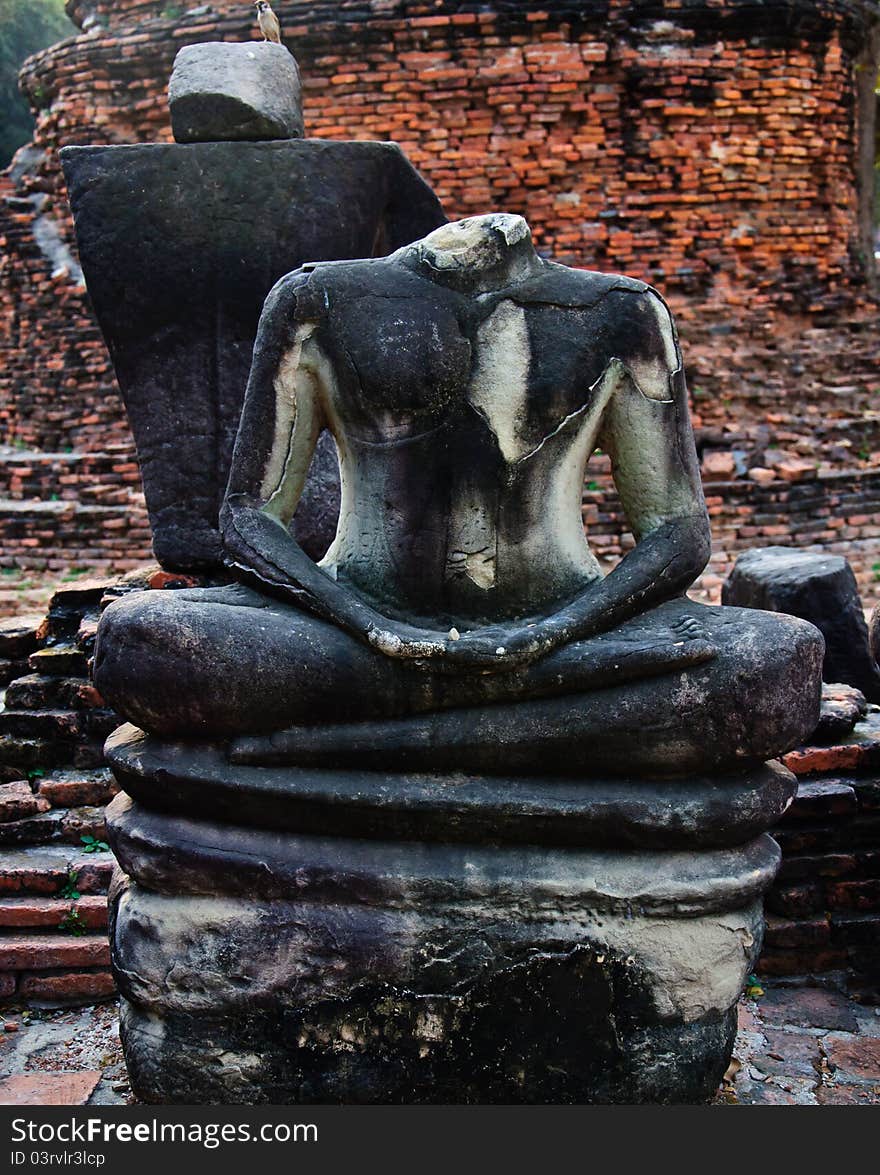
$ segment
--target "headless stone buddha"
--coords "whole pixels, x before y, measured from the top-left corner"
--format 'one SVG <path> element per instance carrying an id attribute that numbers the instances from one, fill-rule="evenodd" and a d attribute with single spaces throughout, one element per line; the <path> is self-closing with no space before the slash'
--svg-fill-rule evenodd
<path id="1" fill-rule="evenodd" d="M 307 265 L 281 279 L 268 296 L 262 316 L 221 520 L 226 559 L 239 582 L 225 587 L 136 594 L 111 604 L 101 622 L 93 673 L 101 694 L 126 719 L 164 738 L 224 743 L 233 763 L 570 774 L 674 775 L 710 769 L 740 771 L 789 749 L 816 725 L 822 641 L 815 628 L 785 615 L 695 604 L 684 595 L 709 560 L 710 541 L 676 332 L 667 307 L 652 288 L 631 279 L 567 268 L 539 258 L 522 217 L 495 213 L 447 225 L 386 258 Z M 308 559 L 287 530 L 323 429 L 331 431 L 338 451 L 343 496 L 335 541 L 319 565 Z M 583 533 L 581 495 L 587 461 L 598 446 L 611 457 L 613 479 L 636 544 L 604 577 Z"/>

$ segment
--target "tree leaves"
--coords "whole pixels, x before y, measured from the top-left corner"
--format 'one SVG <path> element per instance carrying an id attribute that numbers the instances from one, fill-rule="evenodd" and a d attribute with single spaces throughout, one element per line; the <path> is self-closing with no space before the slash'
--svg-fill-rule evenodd
<path id="1" fill-rule="evenodd" d="M 0 0 L 0 137 L 0 168 L 7 166 L 14 152 L 32 136 L 33 123 L 28 104 L 18 90 L 18 73 L 25 59 L 31 54 L 75 33 L 76 29 L 65 14 L 63 0 Z"/>

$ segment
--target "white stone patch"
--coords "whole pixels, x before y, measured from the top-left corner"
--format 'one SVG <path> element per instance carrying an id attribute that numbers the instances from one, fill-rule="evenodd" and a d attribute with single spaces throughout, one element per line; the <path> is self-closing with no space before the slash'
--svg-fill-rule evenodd
<path id="1" fill-rule="evenodd" d="M 417 247 L 422 258 L 435 270 L 461 269 L 467 265 L 481 267 L 500 263 L 501 255 L 496 234 L 501 237 L 507 246 L 511 246 L 531 235 L 525 220 L 520 215 L 504 213 L 491 213 L 442 225 L 418 243 Z"/>
<path id="2" fill-rule="evenodd" d="M 526 317 L 522 308 L 510 301 L 503 301 L 477 330 L 474 368 L 468 392 L 468 401 L 483 415 L 497 439 L 502 454 L 507 464 L 513 464 L 528 454 L 533 446 L 524 434 L 529 395 L 529 375 L 531 359 Z"/>
<path id="3" fill-rule="evenodd" d="M 671 317 L 659 296 L 653 294 L 645 307 L 650 307 L 649 313 L 653 312 L 663 345 L 663 349 L 649 356 L 634 358 L 628 361 L 627 366 L 638 389 L 646 398 L 661 402 L 672 402 L 671 378 L 679 370 L 681 362 Z"/>
<path id="4" fill-rule="evenodd" d="M 300 375 L 300 363 L 303 345 L 314 332 L 317 324 L 307 323 L 297 328 L 293 344 L 281 357 L 273 382 L 275 397 L 275 430 L 272 448 L 265 470 L 262 487 L 263 499 L 269 499 L 280 487 L 289 461 L 298 414 L 297 399 L 297 385 Z"/>

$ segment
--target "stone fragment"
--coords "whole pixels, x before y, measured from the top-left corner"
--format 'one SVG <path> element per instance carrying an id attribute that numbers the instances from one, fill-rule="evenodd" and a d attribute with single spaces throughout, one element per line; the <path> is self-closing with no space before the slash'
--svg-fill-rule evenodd
<path id="1" fill-rule="evenodd" d="M 813 734 L 812 739 L 818 742 L 829 742 L 842 739 L 851 732 L 857 723 L 867 715 L 867 701 L 863 693 L 854 687 L 841 683 L 823 683 L 821 709 L 819 724 Z"/>
<path id="2" fill-rule="evenodd" d="M 43 617 L 16 616 L 0 620 L 0 660 L 20 661 L 36 650 Z"/>
<path id="3" fill-rule="evenodd" d="M 296 139 L 303 138 L 303 124 L 300 77 L 295 59 L 284 46 L 268 42 L 205 42 L 185 46 L 176 54 L 168 90 L 172 129 L 177 143 L 244 140 L 250 141 Z"/>
<path id="4" fill-rule="evenodd" d="M 394 143 L 290 140 L 284 142 L 169 144 L 64 148 L 62 158 L 75 220 L 79 253 L 98 320 L 116 358 L 117 374 L 138 449 L 156 556 L 166 570 L 189 572 L 221 566 L 217 523 L 261 309 L 273 284 L 291 269 L 309 260 L 362 257 L 397 249 L 445 221 L 439 202 Z M 305 550 L 315 559 L 323 555 L 334 534 L 339 498 L 337 460 L 331 437 L 323 437 L 293 527 Z M 179 461 L 180 436 L 187 437 L 187 460 Z"/>
<path id="5" fill-rule="evenodd" d="M 760 485 L 768 485 L 776 480 L 776 475 L 774 471 L 766 467 L 755 466 L 748 470 L 748 476 L 751 480 Z"/>
<path id="6" fill-rule="evenodd" d="M 103 1073 L 99 1070 L 76 1072 L 51 1072 L 45 1071 L 16 1074 L 0 1079 L 0 1105 L 85 1105 L 101 1079 Z"/>
<path id="7" fill-rule="evenodd" d="M 851 1001 L 839 993 L 829 989 L 774 986 L 766 989 L 759 1005 L 763 1020 L 769 1025 L 777 1027 L 788 1026 L 833 1029 L 852 1032 L 857 1031 L 858 1026 Z"/>
<path id="8" fill-rule="evenodd" d="M 824 681 L 846 683 L 862 691 L 868 700 L 880 700 L 880 673 L 868 649 L 868 633 L 853 571 L 843 557 L 780 547 L 767 547 L 746 552 L 739 557 L 722 590 L 723 604 L 763 609 L 797 616 L 815 625 L 825 637 Z"/>

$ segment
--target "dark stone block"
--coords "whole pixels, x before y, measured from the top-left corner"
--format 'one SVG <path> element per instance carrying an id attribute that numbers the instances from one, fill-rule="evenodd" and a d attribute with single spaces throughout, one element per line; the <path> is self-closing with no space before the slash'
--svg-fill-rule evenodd
<path id="1" fill-rule="evenodd" d="M 854 815 L 857 810 L 856 794 L 849 781 L 831 779 L 799 783 L 794 801 L 784 818 L 785 825 L 814 821 L 824 818 L 845 817 Z"/>
<path id="2" fill-rule="evenodd" d="M 169 104 L 174 138 L 179 143 L 244 140 L 256 141 L 303 138 L 303 126 L 300 77 L 296 62 L 286 47 L 268 42 L 208 42 L 185 46 L 176 55 L 169 85 Z"/>
<path id="3" fill-rule="evenodd" d="M 155 1038 L 156 1016 L 123 999 L 120 1027 L 132 1089 L 140 1101 L 163 1104 L 507 1104 L 674 1104 L 707 1102 L 717 1089 L 736 1034 L 735 1010 L 688 1023 L 657 1024 L 638 1030 L 624 1016 L 613 1032 L 608 1003 L 627 998 L 647 1000 L 623 960 L 615 960 L 615 979 L 626 986 L 626 994 L 612 990 L 608 960 L 597 964 L 594 952 L 576 952 L 556 958 L 542 956 L 521 968 L 488 976 L 465 992 L 426 997 L 392 987 L 366 987 L 351 998 L 280 1016 L 261 1010 L 207 1018 L 175 1015 L 163 1018 L 160 1041 Z M 382 1043 L 370 1052 L 363 1048 L 361 1032 L 377 1036 Z M 424 1043 L 425 1024 L 429 1022 L 432 1039 Z"/>
<path id="4" fill-rule="evenodd" d="M 0 621 L 0 660 L 12 662 L 20 662 L 26 659 L 30 653 L 36 650 L 41 621 L 22 617 L 11 617 Z"/>
<path id="5" fill-rule="evenodd" d="M 812 736 L 813 740 L 819 743 L 829 743 L 842 741 L 867 714 L 867 702 L 861 691 L 841 683 L 828 684 L 823 684 L 821 710 L 819 723 Z"/>
<path id="6" fill-rule="evenodd" d="M 294 141 L 285 142 L 164 144 L 66 148 L 61 152 L 76 226 L 79 253 L 94 308 L 109 347 L 137 445 L 158 560 L 170 570 L 216 568 L 221 556 L 217 522 L 263 301 L 276 280 L 308 260 L 369 257 L 394 250 L 445 221 L 437 199 L 393 143 Z M 322 494 L 336 474 L 332 443 L 316 458 Z M 319 557 L 332 535 L 325 528 L 308 553 Z M 311 535 L 327 522 L 305 517 L 302 530 Z"/>
<path id="7" fill-rule="evenodd" d="M 819 628 L 825 639 L 823 678 L 826 682 L 841 682 L 856 687 L 870 700 L 880 700 L 880 673 L 868 647 L 868 632 L 854 574 L 844 557 L 812 553 L 784 547 L 768 547 L 747 552 L 739 557 L 722 590 L 722 603 L 787 613 L 809 621 Z"/>

